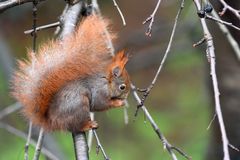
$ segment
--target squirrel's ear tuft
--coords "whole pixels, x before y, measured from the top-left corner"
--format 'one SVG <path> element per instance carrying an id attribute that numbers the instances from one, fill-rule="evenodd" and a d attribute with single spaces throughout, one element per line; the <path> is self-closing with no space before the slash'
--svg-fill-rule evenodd
<path id="1" fill-rule="evenodd" d="M 121 75 L 123 70 L 125 66 L 128 61 L 128 55 L 125 54 L 124 50 L 123 50 L 119 52 L 113 57 L 113 60 L 111 66 L 111 71 L 113 76 L 118 77 Z"/>
<path id="2" fill-rule="evenodd" d="M 126 55 L 124 50 L 123 50 L 119 52 L 115 55 L 114 59 L 115 63 L 119 65 L 119 67 L 123 69 L 128 61 L 128 55 Z"/>

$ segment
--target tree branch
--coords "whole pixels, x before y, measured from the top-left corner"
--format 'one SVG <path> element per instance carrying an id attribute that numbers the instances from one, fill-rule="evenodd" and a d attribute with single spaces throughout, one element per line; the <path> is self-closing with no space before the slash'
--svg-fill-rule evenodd
<path id="1" fill-rule="evenodd" d="M 78 133 L 72 133 L 73 140 L 74 142 L 75 156 L 76 160 L 87 160 L 89 159 L 88 150 L 87 141 L 85 132 L 80 132 Z"/>
<path id="2" fill-rule="evenodd" d="M 44 135 L 44 130 L 45 129 L 41 128 L 39 134 L 38 141 L 36 146 L 33 160 L 39 160 L 40 155 L 42 147 Z"/>
<path id="3" fill-rule="evenodd" d="M 225 36 L 226 34 L 227 39 L 235 53 L 238 59 L 239 61 L 240 59 L 240 48 L 237 42 L 233 37 L 228 29 L 225 25 L 218 23 L 217 23 L 220 29 L 224 34 Z M 220 19 L 220 18 L 214 9 L 212 12 L 212 15 L 218 19 Z"/>
<path id="4" fill-rule="evenodd" d="M 57 22 L 53 23 L 45 25 L 40 26 L 36 28 L 36 32 L 39 31 L 46 29 L 52 28 L 56 27 L 60 25 L 60 22 Z M 32 29 L 24 31 L 24 34 L 32 34 L 34 31 L 34 29 Z"/>
<path id="5" fill-rule="evenodd" d="M 210 70 L 211 70 L 210 74 L 212 77 L 212 81 L 214 92 L 215 106 L 216 112 L 218 119 L 222 136 L 223 145 L 224 159 L 225 160 L 230 160 L 230 157 L 228 147 L 229 144 L 225 128 L 222 113 L 221 108 L 219 95 L 220 95 L 216 73 L 216 71 L 215 64 L 216 66 L 215 57 L 214 45 L 211 34 L 209 31 L 208 27 L 204 18 L 201 18 L 200 21 L 203 29 L 204 35 L 204 36 L 206 39 L 207 48 L 206 51 L 207 53 L 210 57 Z M 198 12 L 201 8 L 199 0 L 193 0 L 194 3 L 196 7 L 196 8 Z"/>
<path id="6" fill-rule="evenodd" d="M 176 147 L 172 146 L 167 140 L 160 130 L 158 126 L 150 114 L 147 109 L 143 104 L 141 108 L 144 113 L 146 117 L 150 123 L 155 132 L 158 136 L 162 143 L 164 147 L 163 146 L 164 150 L 166 148 L 170 155 L 172 159 L 173 160 L 177 160 L 177 158 L 174 152 L 173 153 L 174 149 L 176 151 L 183 156 L 188 159 L 191 159 L 191 157 L 190 157 L 182 151 Z M 134 97 L 138 104 L 142 103 L 141 102 L 141 100 L 138 94 L 137 94 L 135 86 L 132 83 L 131 85 L 132 93 Z"/>
<path id="7" fill-rule="evenodd" d="M 31 120 L 29 123 L 29 127 L 28 131 L 27 140 L 25 146 L 25 150 L 24 159 L 27 160 L 29 159 L 28 152 L 30 142 L 32 133 L 32 125 L 33 127 Z"/>
<path id="8" fill-rule="evenodd" d="M 143 23 L 144 24 L 149 23 L 149 25 L 147 31 L 144 33 L 148 36 L 151 36 L 152 28 L 152 26 L 154 22 L 155 15 L 160 5 L 161 1 L 162 0 L 158 0 L 158 1 L 153 12 L 152 13 Z"/>
<path id="9" fill-rule="evenodd" d="M 117 3 L 116 4 L 116 0 L 113 0 L 114 5 L 117 9 L 117 10 L 119 13 L 122 20 L 123 26 L 126 26 L 126 22 L 124 17 Z"/>
<path id="10" fill-rule="evenodd" d="M 20 103 L 17 102 L 17 103 L 11 105 L 3 109 L 0 113 L 0 119 L 1 119 L 10 114 L 18 110 L 22 107 Z"/>
<path id="11" fill-rule="evenodd" d="M 25 140 L 27 139 L 27 135 L 23 132 L 7 124 L 0 122 L 0 128 L 1 128 L 12 134 Z M 44 147 L 42 149 L 42 153 L 47 157 L 52 160 L 59 160 L 59 158 L 58 158 Z M 32 146 L 36 146 L 36 142 L 35 141 L 31 139 L 30 143 Z"/>
<path id="12" fill-rule="evenodd" d="M 29 2 L 33 2 L 35 0 L 9 0 L 1 2 L 0 3 L 0 13 L 5 11 L 6 10 L 10 8 L 12 8 L 16 6 L 24 4 Z M 44 0 L 38 0 L 39 2 L 42 1 L 46 1 Z"/>
<path id="13" fill-rule="evenodd" d="M 240 10 L 237 10 L 230 6 L 223 0 L 219 0 L 219 1 L 223 6 L 223 8 L 221 12 L 219 12 L 220 16 L 224 15 L 227 10 L 229 10 L 231 12 L 240 20 Z"/>
<path id="14" fill-rule="evenodd" d="M 210 15 L 206 14 L 205 18 L 211 20 L 215 21 L 215 22 L 223 24 L 227 26 L 229 26 L 239 31 L 240 31 L 240 28 L 234 25 L 230 22 L 227 22 L 220 19 L 218 19 Z"/>
<path id="15" fill-rule="evenodd" d="M 96 139 L 97 143 L 97 154 L 99 152 L 99 148 L 100 149 L 105 159 L 106 160 L 110 160 L 106 154 L 103 147 L 102 146 L 99 139 L 95 129 L 92 130 L 92 131 Z"/>
<path id="16" fill-rule="evenodd" d="M 143 105 L 147 97 L 150 93 L 151 90 L 154 86 L 157 80 L 157 78 L 158 78 L 162 68 L 170 51 L 172 44 L 176 29 L 179 17 L 183 8 L 184 8 L 184 0 L 182 0 L 181 5 L 180 3 L 180 7 L 175 18 L 174 26 L 173 27 L 169 42 L 166 50 L 164 54 L 163 58 L 155 75 L 151 83 L 148 88 L 143 90 L 144 93 L 142 98 L 141 101 L 141 102 L 136 111 L 135 117 L 136 116 L 137 116 L 138 109 Z"/>

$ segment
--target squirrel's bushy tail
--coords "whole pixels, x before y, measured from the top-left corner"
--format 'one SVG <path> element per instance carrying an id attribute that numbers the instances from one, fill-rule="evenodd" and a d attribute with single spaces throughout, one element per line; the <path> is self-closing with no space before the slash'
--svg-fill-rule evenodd
<path id="1" fill-rule="evenodd" d="M 28 53 L 28 61 L 20 60 L 19 62 L 19 70 L 15 72 L 13 80 L 13 95 L 23 106 L 23 113 L 34 123 L 42 126 L 46 126 L 46 123 L 49 105 L 52 98 L 58 91 L 62 87 L 67 83 L 73 80 L 80 79 L 99 72 L 102 71 L 111 59 L 111 55 L 106 43 L 105 27 L 108 27 L 108 21 L 105 20 L 97 16 L 92 16 L 87 17 L 77 28 L 75 32 L 61 41 L 57 40 L 47 42 L 41 46 L 39 50 L 36 54 L 31 52 Z M 110 34 L 111 38 L 113 38 L 114 34 Z"/>

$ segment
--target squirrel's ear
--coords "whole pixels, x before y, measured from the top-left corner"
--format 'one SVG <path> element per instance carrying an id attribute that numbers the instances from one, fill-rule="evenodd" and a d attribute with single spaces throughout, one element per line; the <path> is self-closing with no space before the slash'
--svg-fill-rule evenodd
<path id="1" fill-rule="evenodd" d="M 122 72 L 128 60 L 128 57 L 124 52 L 123 50 L 119 52 L 113 57 L 113 61 L 111 66 L 112 74 L 113 76 L 118 77 L 122 74 Z"/>
<path id="2" fill-rule="evenodd" d="M 121 71 L 119 66 L 117 66 L 113 68 L 112 73 L 115 77 L 119 77 L 121 75 Z"/>

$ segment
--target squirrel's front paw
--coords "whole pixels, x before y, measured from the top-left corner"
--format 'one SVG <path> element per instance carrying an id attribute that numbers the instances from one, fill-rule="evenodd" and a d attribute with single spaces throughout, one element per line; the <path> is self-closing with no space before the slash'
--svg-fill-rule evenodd
<path id="1" fill-rule="evenodd" d="M 83 132 L 87 131 L 91 129 L 97 129 L 98 127 L 98 125 L 96 121 L 87 121 L 81 129 L 80 131 L 84 131 Z"/>

